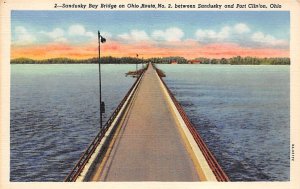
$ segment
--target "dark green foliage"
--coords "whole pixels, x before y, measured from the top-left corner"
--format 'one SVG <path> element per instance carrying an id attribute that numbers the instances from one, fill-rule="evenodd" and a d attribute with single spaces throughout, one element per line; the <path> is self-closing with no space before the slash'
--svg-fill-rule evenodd
<path id="1" fill-rule="evenodd" d="M 280 58 L 263 58 L 249 57 L 245 57 L 243 58 L 239 56 L 238 57 L 234 57 L 229 59 L 228 63 L 234 65 L 290 65 L 290 58 L 284 58 L 286 57 Z"/>
<path id="2" fill-rule="evenodd" d="M 290 58 L 283 57 L 273 58 L 267 58 L 245 57 L 238 56 L 227 59 L 225 58 L 217 59 L 212 59 L 201 57 L 193 60 L 199 60 L 203 64 L 220 64 L 243 65 L 290 65 Z M 105 57 L 101 57 L 101 64 L 134 64 L 138 63 L 139 64 L 149 62 L 160 64 L 169 64 L 175 62 L 178 64 L 187 64 L 188 60 L 183 57 L 159 57 L 144 59 L 129 57 L 124 57 L 120 58 L 109 56 Z M 94 58 L 80 60 L 76 59 L 62 58 L 56 58 L 40 60 L 35 60 L 27 58 L 19 58 L 11 60 L 11 64 L 98 64 L 98 58 L 94 57 Z"/>
<path id="3" fill-rule="evenodd" d="M 185 57 L 180 57 L 179 56 L 175 57 L 169 57 L 155 58 L 151 58 L 147 59 L 148 61 L 149 62 L 161 64 L 169 64 L 173 62 L 176 62 L 178 64 L 186 64 L 188 63 L 187 59 L 183 58 Z"/>

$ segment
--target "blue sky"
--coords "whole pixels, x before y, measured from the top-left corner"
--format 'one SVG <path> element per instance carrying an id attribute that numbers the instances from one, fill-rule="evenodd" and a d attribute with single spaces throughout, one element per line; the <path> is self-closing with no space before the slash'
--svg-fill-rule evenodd
<path id="1" fill-rule="evenodd" d="M 227 25 L 231 25 L 237 23 L 245 23 L 250 27 L 265 33 L 271 34 L 276 37 L 287 39 L 289 38 L 289 27 L 290 25 L 289 12 L 285 11 L 246 11 L 241 12 L 239 11 L 182 11 L 12 11 L 12 26 L 20 25 L 24 24 L 30 28 L 50 30 L 56 27 L 60 27 L 65 28 L 69 25 L 76 24 L 82 24 L 89 30 L 97 31 L 99 29 L 115 34 L 126 32 L 131 29 L 138 29 L 148 31 L 158 29 L 163 29 L 171 27 L 177 27 L 184 28 L 187 37 L 191 37 L 194 31 L 200 28 L 213 29 L 217 30 Z M 37 17 L 40 19 L 31 19 Z"/>
<path id="2" fill-rule="evenodd" d="M 261 48 L 289 49 L 290 23 L 290 13 L 287 11 L 12 11 L 11 19 L 12 35 L 12 44 L 17 47 L 27 45 L 37 45 L 53 43 L 77 44 L 88 43 L 96 37 L 97 30 L 99 30 L 111 40 L 124 44 L 128 43 L 129 39 L 136 43 L 146 41 L 156 41 L 156 47 L 169 46 L 167 42 L 192 40 L 203 45 L 219 43 L 220 44 L 234 43 L 242 47 Z"/>

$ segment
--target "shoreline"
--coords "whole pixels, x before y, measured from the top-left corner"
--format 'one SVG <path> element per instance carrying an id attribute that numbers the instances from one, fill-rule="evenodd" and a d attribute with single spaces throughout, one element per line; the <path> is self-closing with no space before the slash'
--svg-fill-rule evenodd
<path id="1" fill-rule="evenodd" d="M 250 56 L 244 57 L 238 56 L 227 58 L 218 58 L 220 59 L 213 58 L 197 57 L 199 58 L 188 59 L 184 57 L 179 56 L 161 57 L 155 57 L 144 59 L 132 57 L 118 57 L 106 56 L 99 59 L 95 57 L 86 59 L 77 59 L 65 58 L 63 57 L 59 58 L 41 59 L 37 60 L 29 58 L 15 58 L 10 60 L 10 64 L 99 64 L 99 60 L 101 64 L 142 64 L 151 62 L 157 64 L 190 64 L 194 65 L 201 64 L 229 65 L 290 65 L 290 57 L 266 57 L 262 58 L 254 57 L 248 57 Z"/>

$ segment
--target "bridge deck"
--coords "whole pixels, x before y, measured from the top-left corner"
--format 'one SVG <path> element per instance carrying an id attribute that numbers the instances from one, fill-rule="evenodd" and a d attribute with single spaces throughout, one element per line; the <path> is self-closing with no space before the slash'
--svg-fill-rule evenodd
<path id="1" fill-rule="evenodd" d="M 150 64 L 141 82 L 137 92 L 121 124 L 120 130 L 116 133 L 111 146 L 106 154 L 106 158 L 99 164 L 96 170 L 92 175 L 91 180 L 98 181 L 187 181 L 199 181 L 198 173 L 192 160 L 192 156 L 188 151 L 184 140 L 181 135 L 175 118 L 167 101 L 158 77 L 155 70 Z"/>

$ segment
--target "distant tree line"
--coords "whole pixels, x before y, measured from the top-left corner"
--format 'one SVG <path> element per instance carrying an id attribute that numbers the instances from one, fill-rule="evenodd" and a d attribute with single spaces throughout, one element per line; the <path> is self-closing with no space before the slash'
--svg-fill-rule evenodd
<path id="1" fill-rule="evenodd" d="M 200 57 L 202 58 L 197 58 L 194 60 L 198 60 L 202 63 L 200 64 L 222 64 L 241 65 L 290 65 L 290 58 L 283 57 L 273 58 L 264 58 L 250 57 L 246 57 L 236 56 L 238 57 L 227 58 L 229 59 L 224 58 L 218 59 L 211 59 Z"/>
<path id="2" fill-rule="evenodd" d="M 246 57 L 236 56 L 238 57 L 216 59 L 212 59 L 201 57 L 192 60 L 192 61 L 198 61 L 201 64 L 221 64 L 242 65 L 290 65 L 290 58 L 281 57 L 277 58 L 264 58 L 250 57 Z M 104 64 L 133 64 L 140 63 L 151 62 L 159 64 L 169 64 L 173 63 L 182 64 L 187 64 L 191 62 L 191 60 L 187 60 L 183 57 L 175 56 L 177 57 L 160 57 L 144 59 L 129 57 L 124 57 L 120 58 L 109 56 L 105 57 L 101 57 L 100 61 Z M 39 60 L 35 60 L 27 58 L 19 58 L 11 60 L 11 64 L 96 64 L 99 62 L 98 58 L 94 57 L 96 58 L 82 59 L 56 58 L 47 59 Z"/>
<path id="3" fill-rule="evenodd" d="M 99 62 L 98 58 L 94 57 L 96 58 L 83 59 L 79 59 L 59 58 L 55 58 L 39 60 L 35 60 L 27 58 L 19 58 L 13 59 L 11 60 L 11 64 L 95 64 L 99 63 Z M 120 58 L 108 56 L 109 57 L 101 57 L 100 62 L 104 64 L 133 64 L 140 63 L 145 60 L 140 59 L 136 58 L 128 57 L 124 57 Z"/>
<path id="4" fill-rule="evenodd" d="M 159 64 L 169 64 L 173 63 L 182 64 L 187 64 L 188 62 L 188 60 L 183 57 L 175 56 L 177 57 L 168 57 L 154 58 L 150 58 L 146 60 L 149 62 L 151 62 Z"/>

